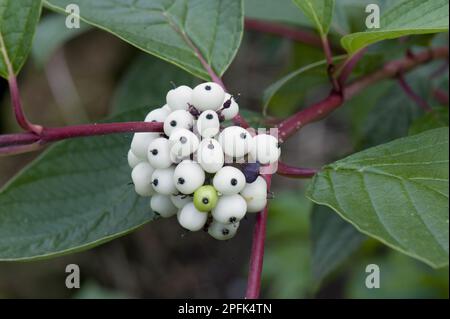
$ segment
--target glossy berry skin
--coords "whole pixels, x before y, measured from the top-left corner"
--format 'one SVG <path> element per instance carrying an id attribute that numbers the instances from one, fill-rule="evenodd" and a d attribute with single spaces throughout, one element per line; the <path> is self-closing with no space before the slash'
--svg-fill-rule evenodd
<path id="1" fill-rule="evenodd" d="M 224 224 L 219 222 L 215 220 L 214 219 L 208 227 L 208 234 L 210 235 L 214 238 L 218 240 L 227 240 L 233 238 L 236 234 L 239 226 L 239 222 L 238 222 L 231 224 Z"/>
<path id="2" fill-rule="evenodd" d="M 155 169 L 152 175 L 152 186 L 155 191 L 160 194 L 167 195 L 171 195 L 177 193 L 177 190 L 173 181 L 174 171 L 175 169 L 172 165 L 171 167 L 162 169 Z"/>
<path id="3" fill-rule="evenodd" d="M 246 183 L 252 183 L 258 178 L 260 171 L 260 163 L 258 162 L 253 163 L 249 162 L 241 164 L 241 170 L 243 173 L 245 177 L 246 181 Z"/>
<path id="4" fill-rule="evenodd" d="M 202 112 L 207 110 L 211 110 L 215 111 L 219 109 L 222 105 L 225 95 L 223 88 L 219 85 L 213 82 L 206 82 L 208 83 L 203 83 L 197 86 L 193 89 L 192 96 L 192 104 L 198 111 Z"/>
<path id="5" fill-rule="evenodd" d="M 167 104 L 170 108 L 172 111 L 179 110 L 188 110 L 189 105 L 192 103 L 192 91 L 193 91 L 190 87 L 186 86 L 183 85 L 169 91 L 166 96 L 166 100 Z"/>
<path id="6" fill-rule="evenodd" d="M 179 209 L 183 208 L 185 205 L 193 201 L 193 197 L 187 195 L 181 194 L 177 194 L 179 195 L 171 195 L 170 197 L 173 204 Z"/>
<path id="7" fill-rule="evenodd" d="M 167 168 L 171 166 L 172 162 L 171 162 L 169 142 L 166 138 L 161 137 L 154 140 L 150 143 L 148 148 L 147 157 L 149 162 L 154 168 L 158 169 Z"/>
<path id="8" fill-rule="evenodd" d="M 250 153 L 252 157 L 264 165 L 276 162 L 279 158 L 280 154 L 280 149 L 278 145 L 278 140 L 274 136 L 266 134 L 260 134 L 253 137 L 253 143 L 250 149 Z"/>
<path id="9" fill-rule="evenodd" d="M 154 140 L 159 137 L 160 137 L 160 133 L 148 132 L 141 132 L 139 133 L 135 133 L 132 140 L 131 145 L 131 149 L 134 155 L 143 160 L 147 160 L 147 152 L 149 144 Z"/>
<path id="10" fill-rule="evenodd" d="M 198 162 L 205 171 L 209 173 L 215 173 L 223 167 L 224 163 L 224 156 L 222 148 L 220 144 L 214 139 L 208 138 L 201 141 L 196 154 L 198 158 L 196 158 Z"/>
<path id="11" fill-rule="evenodd" d="M 199 140 L 197 136 L 192 132 L 186 129 L 177 129 L 173 131 L 169 139 L 170 147 L 170 151 L 172 160 L 185 158 L 192 154 L 192 153 L 196 152 L 199 146 Z"/>
<path id="12" fill-rule="evenodd" d="M 220 113 L 224 118 L 224 120 L 230 120 L 236 116 L 239 112 L 239 107 L 235 100 L 234 99 L 230 94 L 226 93 L 225 96 Z"/>
<path id="13" fill-rule="evenodd" d="M 201 113 L 197 121 L 197 130 L 199 133 L 203 138 L 211 138 L 218 134 L 220 129 L 220 123 L 219 118 L 216 112 L 211 110 L 208 110 Z"/>
<path id="14" fill-rule="evenodd" d="M 192 231 L 198 231 L 202 229 L 205 225 L 208 218 L 208 214 L 200 211 L 195 208 L 194 203 L 187 203 L 182 209 L 178 211 L 177 216 L 178 221 L 181 226 L 186 229 Z"/>
<path id="15" fill-rule="evenodd" d="M 220 134 L 218 140 L 221 145 L 223 150 L 225 154 L 231 157 L 237 158 L 242 157 L 249 152 L 253 145 L 253 141 L 251 136 L 249 132 L 242 128 L 237 126 L 231 126 L 224 129 Z"/>
<path id="16" fill-rule="evenodd" d="M 130 167 L 131 168 L 133 168 L 138 164 L 146 160 L 141 159 L 134 154 L 131 149 L 128 152 L 127 156 L 127 160 Z"/>
<path id="17" fill-rule="evenodd" d="M 245 200 L 247 204 L 247 212 L 254 213 L 259 212 L 263 210 L 267 203 L 267 183 L 263 177 L 259 176 L 255 181 L 251 183 L 247 183 L 243 190 L 242 190 L 240 194 Z"/>
<path id="18" fill-rule="evenodd" d="M 134 167 L 132 171 L 131 175 L 135 190 L 138 195 L 146 197 L 150 196 L 154 193 L 151 182 L 152 180 L 152 175 L 154 171 L 153 167 L 147 162 L 141 162 Z"/>
<path id="19" fill-rule="evenodd" d="M 247 210 L 247 206 L 246 202 L 243 197 L 237 194 L 232 195 L 224 195 L 220 197 L 215 208 L 212 211 L 212 215 L 214 219 L 221 223 L 226 224 L 235 223 L 240 221 L 245 215 Z"/>
<path id="20" fill-rule="evenodd" d="M 163 127 L 164 131 L 165 134 L 170 137 L 171 133 L 175 131 L 177 129 L 181 128 L 190 130 L 193 126 L 194 119 L 192 115 L 187 111 L 183 110 L 176 110 L 169 114 L 165 120 L 164 123 Z"/>
<path id="21" fill-rule="evenodd" d="M 154 194 L 151 198 L 150 202 L 150 206 L 154 213 L 155 213 L 161 216 L 161 217 L 168 218 L 177 214 L 178 209 L 172 202 L 170 198 L 170 196 L 158 194 Z"/>
<path id="22" fill-rule="evenodd" d="M 216 190 L 220 193 L 224 195 L 231 195 L 239 193 L 245 186 L 246 182 L 244 174 L 237 168 L 230 166 L 225 166 L 218 171 L 215 175 L 213 179 L 213 184 Z"/>
<path id="23" fill-rule="evenodd" d="M 212 210 L 216 205 L 218 200 L 218 195 L 216 190 L 213 186 L 207 185 L 206 185 L 199 187 L 194 193 L 194 195 L 193 202 L 197 210 L 201 211 L 202 212 L 208 212 Z"/>
<path id="24" fill-rule="evenodd" d="M 164 122 L 164 121 L 170 113 L 170 110 L 166 108 L 163 106 L 164 107 L 154 109 L 147 114 L 144 121 L 147 122 Z"/>
<path id="25" fill-rule="evenodd" d="M 188 195 L 194 193 L 198 188 L 204 184 L 205 178 L 205 174 L 203 170 L 199 164 L 189 160 L 185 160 L 176 166 L 173 177 L 173 182 L 176 188 L 180 193 Z"/>

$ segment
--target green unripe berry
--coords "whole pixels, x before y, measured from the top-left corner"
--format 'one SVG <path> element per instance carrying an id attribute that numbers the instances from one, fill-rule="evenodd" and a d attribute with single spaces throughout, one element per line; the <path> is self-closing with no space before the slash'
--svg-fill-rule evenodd
<path id="1" fill-rule="evenodd" d="M 194 197 L 193 199 L 194 205 L 196 209 L 202 212 L 208 212 L 210 211 L 216 206 L 218 199 L 217 191 L 216 190 L 213 186 L 209 185 L 205 185 L 200 187 L 194 192 Z"/>

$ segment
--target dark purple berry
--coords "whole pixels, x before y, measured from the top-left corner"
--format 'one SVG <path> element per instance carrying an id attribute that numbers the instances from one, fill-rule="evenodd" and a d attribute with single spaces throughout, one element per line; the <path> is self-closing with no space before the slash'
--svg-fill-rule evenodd
<path id="1" fill-rule="evenodd" d="M 259 175 L 260 165 L 259 161 L 255 163 L 246 163 L 241 166 L 241 169 L 246 179 L 247 184 L 248 183 L 251 183 L 255 181 Z"/>

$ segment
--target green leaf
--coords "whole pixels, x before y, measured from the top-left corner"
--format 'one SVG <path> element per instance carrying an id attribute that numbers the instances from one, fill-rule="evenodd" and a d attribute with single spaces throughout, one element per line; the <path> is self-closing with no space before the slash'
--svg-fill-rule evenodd
<path id="1" fill-rule="evenodd" d="M 432 111 L 427 113 L 421 117 L 414 121 L 409 129 L 409 134 L 412 135 L 416 134 L 432 129 L 442 127 L 449 126 L 449 111 L 448 107 L 440 107 L 432 109 Z"/>
<path id="2" fill-rule="evenodd" d="M 332 20 L 335 1 L 333 0 L 292 0 L 304 13 L 314 24 L 322 37 L 326 36 L 330 28 Z"/>
<path id="3" fill-rule="evenodd" d="M 275 1 L 271 0 L 244 0 L 245 12 L 245 17 L 261 20 L 265 20 L 269 21 L 287 23 L 297 25 L 303 27 L 312 27 L 311 23 L 296 7 L 292 2 L 292 0 L 279 0 Z"/>
<path id="4" fill-rule="evenodd" d="M 319 283 L 321 281 L 340 265 L 353 253 L 359 248 L 366 237 L 356 230 L 354 226 L 345 221 L 333 212 L 330 208 L 323 206 L 315 205 L 311 217 L 312 268 L 314 277 Z"/>
<path id="5" fill-rule="evenodd" d="M 288 74 L 277 81 L 268 87 L 264 90 L 263 99 L 263 113 L 266 113 L 269 106 L 272 100 L 277 93 L 285 86 L 290 82 L 296 79 L 295 85 L 298 87 L 302 87 L 305 92 L 305 85 L 312 87 L 317 86 L 325 81 L 328 83 L 328 79 L 325 77 L 326 73 L 326 67 L 327 63 L 326 60 L 322 60 L 307 65 L 300 68 Z M 303 86 L 302 83 L 298 83 L 305 74 L 309 75 L 307 78 L 307 82 Z M 335 62 L 342 60 L 346 57 L 344 56 L 338 56 L 334 58 Z"/>
<path id="6" fill-rule="evenodd" d="M 184 85 L 193 86 L 196 81 L 194 77 L 174 66 L 146 54 L 141 54 L 133 61 L 117 87 L 115 93 L 113 100 L 113 112 L 118 113 L 135 108 L 147 106 L 153 108 L 163 106 L 166 102 L 166 93 L 172 88 L 171 81 L 177 85 Z"/>
<path id="7" fill-rule="evenodd" d="M 117 134 L 105 136 L 80 138 L 64 141 L 54 145 L 8 183 L 0 192 L 0 259 L 9 261 L 43 259 L 86 249 L 100 244 L 127 233 L 155 218 L 149 207 L 149 199 L 137 196 L 131 183 L 130 169 L 127 163 L 127 153 L 131 139 L 130 135 Z M 128 112 L 114 118 L 115 121 L 140 120 L 145 116 L 146 110 L 141 109 Z"/>
<path id="8" fill-rule="evenodd" d="M 378 239 L 391 247 L 420 260 L 434 267 L 441 267 L 448 264 L 449 231 L 448 178 L 449 173 L 448 154 L 449 143 L 448 138 L 448 128 L 440 128 L 420 134 L 399 139 L 352 155 L 344 159 L 324 167 L 322 171 L 315 176 L 308 190 L 307 196 L 316 203 L 329 206 L 364 233 Z"/>
<path id="9" fill-rule="evenodd" d="M 215 72 L 222 75 L 232 61 L 241 42 L 243 26 L 243 6 L 241 0 L 230 0 L 226 1 L 216 0 L 167 0 L 137 1 L 117 0 L 113 2 L 109 0 L 79 0 L 75 2 L 79 6 L 81 19 L 87 23 L 95 26 L 113 34 L 142 50 L 174 64 L 203 79 L 209 79 L 209 75 L 198 58 L 197 49 Z M 44 3 L 51 9 L 64 13 L 64 8 L 74 0 L 49 0 Z"/>
<path id="10" fill-rule="evenodd" d="M 70 29 L 65 26 L 65 18 L 66 17 L 54 14 L 50 14 L 43 17 L 37 27 L 36 32 L 35 39 L 34 39 L 31 53 L 34 61 L 37 65 L 41 67 L 46 64 L 46 63 L 54 51 L 60 47 L 66 42 L 91 29 L 91 26 L 83 23 L 80 24 L 80 28 L 74 28 Z"/>
<path id="11" fill-rule="evenodd" d="M 0 76 L 7 78 L 13 74 L 17 74 L 25 62 L 30 51 L 33 37 L 41 12 L 41 0 L 0 0 Z"/>
<path id="12" fill-rule="evenodd" d="M 353 53 L 371 44 L 388 39 L 393 39 L 409 35 L 435 33 L 448 31 L 448 20 L 449 4 L 448 0 L 405 0 L 393 7 L 384 14 L 381 14 L 380 24 L 380 28 L 363 32 L 354 33 L 344 36 L 341 40 L 342 45 L 349 53 Z"/>

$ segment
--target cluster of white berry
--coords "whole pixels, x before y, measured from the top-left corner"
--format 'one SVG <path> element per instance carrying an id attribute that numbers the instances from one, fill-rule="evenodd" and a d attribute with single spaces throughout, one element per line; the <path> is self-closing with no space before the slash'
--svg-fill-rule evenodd
<path id="1" fill-rule="evenodd" d="M 186 86 L 180 86 L 169 91 L 166 97 L 167 104 L 160 108 L 152 110 L 145 118 L 145 122 L 163 122 L 164 133 L 135 133 L 128 154 L 128 161 L 132 171 L 131 175 L 136 192 L 142 196 L 151 196 L 150 205 L 153 211 L 163 217 L 170 217 L 176 215 L 181 226 L 191 231 L 206 229 L 211 236 L 220 240 L 231 239 L 236 233 L 240 221 L 247 212 L 259 212 L 265 207 L 267 200 L 267 185 L 265 179 L 259 175 L 259 166 L 271 164 L 277 161 L 280 155 L 280 151 L 277 140 L 274 136 L 263 134 L 253 136 L 246 130 L 237 126 L 222 127 L 221 123 L 236 116 L 239 111 L 239 106 L 231 95 L 227 93 L 217 83 L 203 83 L 192 89 Z"/>

